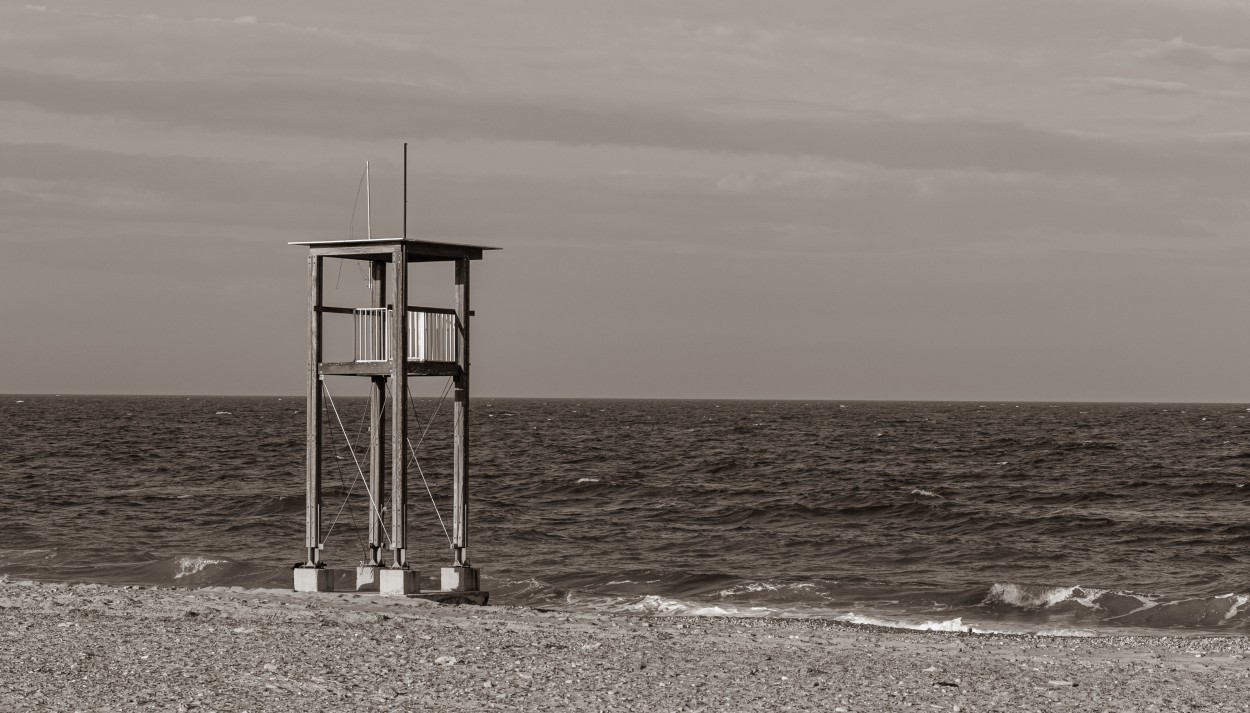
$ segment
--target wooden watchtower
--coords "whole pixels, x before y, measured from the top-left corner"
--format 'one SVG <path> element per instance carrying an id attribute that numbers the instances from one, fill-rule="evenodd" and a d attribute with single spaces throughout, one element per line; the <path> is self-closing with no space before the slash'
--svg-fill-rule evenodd
<path id="1" fill-rule="evenodd" d="M 369 448 L 367 494 L 369 502 L 368 561 L 357 569 L 357 589 L 373 581 L 382 593 L 409 595 L 419 594 L 418 574 L 409 567 L 407 544 L 407 505 L 409 454 L 409 376 L 451 376 L 454 386 L 452 562 L 441 573 L 441 591 L 466 593 L 479 591 L 479 571 L 470 565 L 468 549 L 469 475 L 470 316 L 470 263 L 494 248 L 400 238 L 289 243 L 308 247 L 308 327 L 306 485 L 306 560 L 293 569 L 296 591 L 333 591 L 334 577 L 323 559 L 322 476 L 324 376 L 355 376 L 369 379 Z M 323 264 L 327 257 L 363 261 L 373 284 L 371 304 L 345 307 L 323 304 Z M 455 308 L 419 307 L 409 305 L 409 264 L 425 262 L 451 262 L 455 272 Z M 354 360 L 332 362 L 323 360 L 323 317 L 328 314 L 348 315 L 354 322 Z M 385 528 L 383 492 L 390 490 L 390 529 Z M 386 549 L 391 551 L 389 563 L 384 562 Z M 385 484 L 388 461 L 390 482 Z M 390 426 L 386 425 L 388 405 Z"/>

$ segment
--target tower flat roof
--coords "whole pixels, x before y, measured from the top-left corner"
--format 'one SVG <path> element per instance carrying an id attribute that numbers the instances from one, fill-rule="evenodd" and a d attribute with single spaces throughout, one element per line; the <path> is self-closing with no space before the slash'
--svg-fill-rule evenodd
<path id="1" fill-rule="evenodd" d="M 289 242 L 289 245 L 307 246 L 315 254 L 353 259 L 390 261 L 394 247 L 406 245 L 409 262 L 419 262 L 462 259 L 481 260 L 483 251 L 501 249 L 496 247 L 470 245 L 394 237 L 350 240 L 306 241 Z"/>

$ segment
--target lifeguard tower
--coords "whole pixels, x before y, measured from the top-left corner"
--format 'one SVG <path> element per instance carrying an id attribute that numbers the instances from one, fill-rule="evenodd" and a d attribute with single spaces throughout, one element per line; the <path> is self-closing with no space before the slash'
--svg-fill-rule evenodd
<path id="1" fill-rule="evenodd" d="M 306 494 L 306 560 L 293 568 L 296 591 L 334 591 L 336 575 L 325 563 L 322 498 L 325 376 L 361 377 L 369 380 L 367 488 L 369 516 L 367 561 L 356 569 L 356 589 L 376 589 L 385 594 L 421 596 L 456 593 L 458 599 L 485 603 L 486 593 L 480 591 L 479 571 L 471 565 L 468 554 L 470 343 L 470 264 L 494 248 L 400 238 L 289 243 L 308 247 L 308 328 Z M 417 572 L 409 567 L 408 555 L 407 506 L 409 455 L 409 377 L 450 376 L 454 385 L 453 436 L 453 518 L 449 539 L 452 552 L 451 563 L 441 570 L 441 590 L 429 593 L 420 592 Z M 354 306 L 324 305 L 323 264 L 328 257 L 364 262 L 372 285 L 371 304 Z M 454 265 L 455 303 L 453 308 L 421 307 L 409 305 L 409 272 L 411 263 L 446 262 Z M 323 360 L 323 322 L 325 315 L 345 315 L 353 320 L 354 354 L 352 361 Z M 360 479 L 365 480 L 364 464 L 357 463 Z M 385 508 L 383 494 L 389 488 L 390 504 Z M 384 522 L 389 508 L 390 529 Z M 385 481 L 389 462 L 389 487 Z"/>

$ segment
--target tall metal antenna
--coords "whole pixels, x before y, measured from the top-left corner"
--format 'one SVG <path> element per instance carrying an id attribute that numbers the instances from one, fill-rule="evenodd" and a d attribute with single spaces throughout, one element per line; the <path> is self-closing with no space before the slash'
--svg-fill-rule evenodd
<path id="1" fill-rule="evenodd" d="M 370 181 L 370 162 L 366 160 L 366 191 L 367 213 L 367 239 L 372 239 L 371 230 L 371 204 Z"/>
<path id="2" fill-rule="evenodd" d="M 406 240 L 408 234 L 407 230 L 408 208 L 408 142 L 404 142 L 403 147 L 403 238 Z"/>

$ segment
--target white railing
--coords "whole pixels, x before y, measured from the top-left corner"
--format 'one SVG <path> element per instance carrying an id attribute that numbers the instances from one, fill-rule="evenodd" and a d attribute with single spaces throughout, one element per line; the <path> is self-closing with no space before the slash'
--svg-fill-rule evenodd
<path id="1" fill-rule="evenodd" d="M 390 341 L 389 316 L 390 310 L 386 308 L 354 308 L 354 360 L 358 362 L 368 362 L 387 361 Z"/>
<path id="2" fill-rule="evenodd" d="M 408 311 L 408 357 L 410 361 L 456 362 L 456 317 L 453 313 L 419 310 Z M 389 360 L 390 354 L 390 310 L 386 308 L 354 308 L 354 360 L 358 362 L 376 362 Z"/>
<path id="3" fill-rule="evenodd" d="M 408 315 L 408 358 L 415 361 L 456 362 L 456 315 L 441 312 L 411 311 Z"/>

